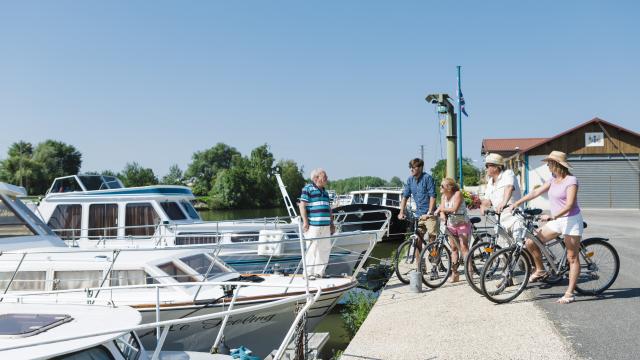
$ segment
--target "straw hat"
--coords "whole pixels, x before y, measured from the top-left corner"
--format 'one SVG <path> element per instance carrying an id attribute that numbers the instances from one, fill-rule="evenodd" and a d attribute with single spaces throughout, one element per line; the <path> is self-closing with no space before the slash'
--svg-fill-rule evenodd
<path id="1" fill-rule="evenodd" d="M 486 156 L 485 161 L 486 164 L 493 164 L 501 166 L 504 166 L 504 160 L 502 156 L 498 154 L 492 153 L 491 153 Z"/>
<path id="2" fill-rule="evenodd" d="M 566 153 L 559 151 L 552 151 L 547 157 L 542 160 L 543 161 L 547 161 L 552 160 L 558 163 L 564 167 L 568 169 L 572 169 L 572 168 L 568 163 L 566 159 Z"/>

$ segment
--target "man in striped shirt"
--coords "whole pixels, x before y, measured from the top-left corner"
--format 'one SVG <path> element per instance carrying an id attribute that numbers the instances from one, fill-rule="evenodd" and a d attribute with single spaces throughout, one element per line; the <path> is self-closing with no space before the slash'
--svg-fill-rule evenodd
<path id="1" fill-rule="evenodd" d="M 310 176 L 313 183 L 304 186 L 301 193 L 299 205 L 301 217 L 303 222 L 304 238 L 307 239 L 320 238 L 312 241 L 307 241 L 307 253 L 305 257 L 307 268 L 307 274 L 313 277 L 323 277 L 328 262 L 331 250 L 331 241 L 330 236 L 334 233 L 335 229 L 333 222 L 331 209 L 329 195 L 325 188 L 328 180 L 325 169 L 317 168 L 312 171 Z"/>

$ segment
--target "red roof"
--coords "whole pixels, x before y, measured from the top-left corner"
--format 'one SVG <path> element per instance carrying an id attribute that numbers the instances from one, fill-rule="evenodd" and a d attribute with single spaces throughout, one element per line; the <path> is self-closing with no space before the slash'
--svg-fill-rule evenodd
<path id="1" fill-rule="evenodd" d="M 484 151 L 489 152 L 500 152 L 511 151 L 515 152 L 517 147 L 520 150 L 534 146 L 540 143 L 545 142 L 549 138 L 511 138 L 509 139 L 483 139 L 482 143 L 482 147 Z"/>
<path id="2" fill-rule="evenodd" d="M 537 143 L 530 144 L 529 146 L 525 147 L 520 146 L 520 151 L 524 153 L 531 150 L 536 147 L 543 144 L 554 140 L 574 131 L 580 128 L 588 125 L 594 123 L 599 123 L 607 125 L 628 133 L 635 136 L 640 137 L 640 134 L 617 125 L 608 122 L 602 119 L 596 117 L 584 123 L 572 128 L 552 137 L 543 140 Z"/>

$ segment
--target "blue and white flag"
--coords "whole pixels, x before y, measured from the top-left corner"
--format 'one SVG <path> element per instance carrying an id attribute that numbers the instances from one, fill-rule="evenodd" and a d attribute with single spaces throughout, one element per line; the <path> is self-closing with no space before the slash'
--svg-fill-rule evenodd
<path id="1" fill-rule="evenodd" d="M 461 91 L 460 92 L 460 96 L 459 100 L 461 111 L 464 115 L 468 117 L 469 116 L 466 111 L 465 107 L 465 103 L 463 95 Z"/>

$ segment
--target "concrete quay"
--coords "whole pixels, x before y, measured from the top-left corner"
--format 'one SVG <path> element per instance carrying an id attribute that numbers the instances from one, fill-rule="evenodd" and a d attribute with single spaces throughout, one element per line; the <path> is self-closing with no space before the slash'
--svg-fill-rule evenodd
<path id="1" fill-rule="evenodd" d="M 444 359 L 580 359 L 569 343 L 560 335 L 545 313 L 533 303 L 531 291 L 527 290 L 511 303 L 496 305 L 473 291 L 461 277 L 461 282 L 454 284 L 447 283 L 439 289 L 425 290 L 421 293 L 413 293 L 394 276 L 384 289 L 369 315 L 342 355 L 341 360 Z"/>

